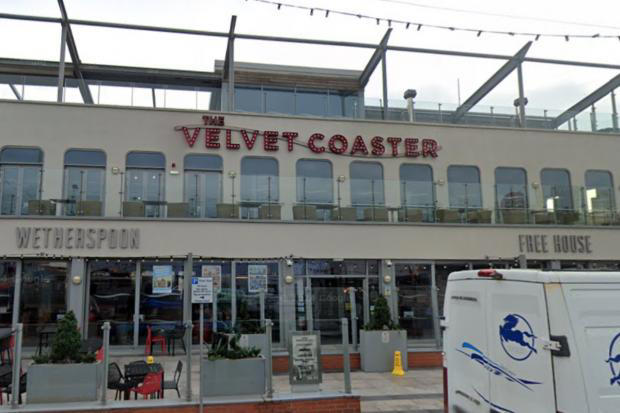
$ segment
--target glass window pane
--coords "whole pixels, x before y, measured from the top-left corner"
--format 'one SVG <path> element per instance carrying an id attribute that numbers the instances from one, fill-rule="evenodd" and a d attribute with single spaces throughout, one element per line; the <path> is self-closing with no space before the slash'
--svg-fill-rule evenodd
<path id="1" fill-rule="evenodd" d="M 306 115 L 325 116 L 327 112 L 327 92 L 298 91 L 296 94 L 296 110 L 297 114 Z"/>
<path id="2" fill-rule="evenodd" d="M 395 280 L 398 293 L 398 314 L 400 326 L 406 330 L 408 339 L 434 339 L 434 333 L 431 296 L 432 293 L 431 280 L 431 266 L 422 264 L 395 264 Z"/>
<path id="3" fill-rule="evenodd" d="M 351 201 L 353 205 L 367 206 L 372 205 L 384 205 L 384 199 L 383 169 L 381 164 L 373 162 L 362 162 L 356 161 L 351 163 L 350 168 L 351 190 Z"/>
<path id="4" fill-rule="evenodd" d="M 137 170 L 127 170 L 127 200 L 132 201 L 139 201 L 143 200 L 143 186 L 144 176 L 143 171 Z"/>
<path id="5" fill-rule="evenodd" d="M 19 168 L 15 166 L 2 166 L 2 187 L 0 188 L 2 197 L 1 204 L 1 211 L 2 215 L 15 215 L 17 211 L 16 210 L 18 190 L 18 186 Z"/>
<path id="6" fill-rule="evenodd" d="M 185 200 L 189 205 L 191 216 L 200 217 L 216 217 L 217 213 L 216 208 L 217 204 L 221 202 L 222 196 L 222 174 L 218 172 L 185 171 Z"/>
<path id="7" fill-rule="evenodd" d="M 237 111 L 245 112 L 263 113 L 262 104 L 262 93 L 260 88 L 247 88 L 235 87 L 235 107 Z"/>
<path id="8" fill-rule="evenodd" d="M 543 169 L 541 173 L 541 180 L 544 200 L 546 209 L 551 210 L 559 209 L 572 210 L 573 206 L 572 191 L 569 172 L 567 170 L 559 169 Z"/>
<path id="9" fill-rule="evenodd" d="M 527 197 L 527 181 L 525 169 L 520 168 L 511 168 L 501 167 L 495 169 L 496 197 L 496 201 L 499 209 L 527 208 L 528 204 Z"/>
<path id="10" fill-rule="evenodd" d="M 64 163 L 65 161 L 65 166 L 73 165 L 78 166 L 93 166 L 106 167 L 106 156 L 103 151 L 95 150 L 90 150 L 74 149 L 72 150 L 68 150 L 65 154 Z"/>
<path id="11" fill-rule="evenodd" d="M 222 161 L 222 157 L 215 155 L 210 155 L 190 154 L 185 156 L 185 160 L 184 165 L 185 170 L 223 170 Z"/>
<path id="12" fill-rule="evenodd" d="M 403 164 L 400 169 L 401 189 L 401 201 L 403 205 L 418 207 L 432 207 L 434 204 L 434 192 L 432 168 L 427 165 L 407 164 Z"/>
<path id="13" fill-rule="evenodd" d="M 615 210 L 615 196 L 612 176 L 609 171 L 597 170 L 587 170 L 585 177 L 585 182 L 586 186 L 585 191 L 586 202 L 588 211 L 603 210 Z"/>
<path id="14" fill-rule="evenodd" d="M 165 158 L 162 153 L 152 152 L 128 152 L 127 157 L 126 168 L 154 168 L 165 169 Z"/>
<path id="15" fill-rule="evenodd" d="M 14 297 L 14 291 L 16 268 L 16 262 L 10 261 L 0 261 L 0 327 L 5 328 L 11 328 L 12 326 L 13 305 Z"/>
<path id="16" fill-rule="evenodd" d="M 4 148 L 0 153 L 0 163 L 8 163 L 43 164 L 43 153 L 40 149 L 34 148 Z"/>
<path id="17" fill-rule="evenodd" d="M 88 337 L 100 337 L 102 324 L 106 321 L 110 321 L 112 326 L 110 333 L 110 344 L 127 345 L 133 344 L 135 287 L 136 275 L 136 263 L 125 261 L 117 262 L 89 261 L 90 275 L 88 329 Z"/>
<path id="18" fill-rule="evenodd" d="M 299 160 L 296 165 L 297 187 L 297 202 L 320 203 L 333 203 L 333 185 L 332 166 L 329 161 L 321 160 Z"/>
<path id="19" fill-rule="evenodd" d="M 345 100 L 342 95 L 338 94 L 338 92 L 330 92 L 328 99 L 328 116 L 333 117 L 342 117 L 345 111 Z"/>
<path id="20" fill-rule="evenodd" d="M 277 160 L 270 158 L 259 158 L 247 157 L 242 159 L 241 166 L 241 197 L 242 201 L 272 202 L 277 202 L 279 198 L 278 187 L 278 164 Z"/>
<path id="21" fill-rule="evenodd" d="M 39 167 L 22 167 L 23 177 L 21 191 L 21 214 L 28 214 L 28 203 L 31 201 L 40 199 L 41 170 Z"/>
<path id="22" fill-rule="evenodd" d="M 20 320 L 24 325 L 23 333 L 25 346 L 38 346 L 39 330 L 45 326 L 56 325 L 57 321 L 66 313 L 66 280 L 68 269 L 68 263 L 61 261 L 37 261 L 31 262 L 25 261 L 23 265 L 20 313 Z"/>
<path id="23" fill-rule="evenodd" d="M 480 177 L 478 168 L 474 166 L 449 166 L 448 171 L 448 178 L 449 200 L 450 207 L 455 208 L 482 208 L 482 197 L 481 192 Z"/>
<path id="24" fill-rule="evenodd" d="M 269 90 L 265 90 L 265 113 L 295 114 L 295 96 L 293 91 L 268 89 Z"/>

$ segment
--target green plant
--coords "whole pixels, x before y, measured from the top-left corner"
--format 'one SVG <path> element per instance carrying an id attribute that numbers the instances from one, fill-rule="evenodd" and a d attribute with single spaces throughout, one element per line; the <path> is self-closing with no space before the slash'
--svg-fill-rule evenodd
<path id="1" fill-rule="evenodd" d="M 233 336 L 225 334 L 214 333 L 212 347 L 207 354 L 208 360 L 229 359 L 237 359 L 254 358 L 258 357 L 260 353 L 260 349 L 253 347 L 242 347 L 238 344 L 240 336 L 239 333 Z"/>
<path id="2" fill-rule="evenodd" d="M 246 301 L 240 301 L 237 316 L 237 322 L 235 328 L 236 332 L 243 334 L 261 334 L 265 333 L 265 328 L 261 326 L 259 322 L 251 319 L 248 310 Z"/>
<path id="3" fill-rule="evenodd" d="M 77 363 L 91 363 L 95 361 L 95 355 L 92 353 L 81 353 L 82 339 L 77 325 L 77 321 L 73 312 L 69 311 L 65 315 L 58 323 L 58 330 L 52 342 L 50 353 L 33 357 L 33 361 L 37 364 L 50 363 L 56 364 Z"/>
<path id="4" fill-rule="evenodd" d="M 388 303 L 385 297 L 380 294 L 374 302 L 374 309 L 372 312 L 369 323 L 364 326 L 364 330 L 391 330 L 398 329 L 398 325 L 392 321 L 392 319 Z"/>

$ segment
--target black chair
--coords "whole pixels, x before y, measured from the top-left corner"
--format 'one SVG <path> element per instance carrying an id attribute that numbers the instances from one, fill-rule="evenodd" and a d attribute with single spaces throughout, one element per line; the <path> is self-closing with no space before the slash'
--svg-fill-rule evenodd
<path id="1" fill-rule="evenodd" d="M 27 373 L 23 373 L 20 378 L 19 391 L 19 404 L 22 404 L 22 394 L 26 393 L 27 389 Z M 12 384 L 11 384 L 2 389 L 2 394 L 3 393 L 7 395 L 7 402 L 11 403 L 10 402 L 10 398 L 12 393 Z"/>
<path id="2" fill-rule="evenodd" d="M 118 399 L 121 393 L 125 393 L 131 389 L 135 384 L 135 383 L 125 380 L 120 368 L 117 363 L 113 362 L 109 364 L 108 375 L 108 389 L 112 390 L 116 390 L 115 399 L 116 400 Z"/>
<path id="3" fill-rule="evenodd" d="M 187 354 L 185 343 L 185 327 L 177 325 L 169 334 L 168 353 L 173 355 L 174 357 L 175 353 L 176 341 L 180 340 L 184 353 Z"/>
<path id="4" fill-rule="evenodd" d="M 181 397 L 179 389 L 179 383 L 182 371 L 183 365 L 183 363 L 179 360 L 175 371 L 173 380 L 169 381 L 164 381 L 163 383 L 163 387 L 162 392 L 165 392 L 166 389 L 172 389 L 176 390 L 177 393 L 179 398 Z"/>

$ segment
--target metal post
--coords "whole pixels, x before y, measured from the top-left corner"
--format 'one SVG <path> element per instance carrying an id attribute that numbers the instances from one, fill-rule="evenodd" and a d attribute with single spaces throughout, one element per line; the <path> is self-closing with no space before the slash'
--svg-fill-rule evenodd
<path id="1" fill-rule="evenodd" d="M 430 264 L 431 276 L 431 302 L 433 317 L 433 325 L 436 344 L 437 348 L 440 349 L 442 340 L 439 319 L 440 321 L 439 304 L 438 294 L 439 290 L 436 281 L 436 273 L 434 264 Z"/>
<path id="2" fill-rule="evenodd" d="M 192 253 L 188 253 L 184 266 L 183 275 L 184 276 L 183 281 L 184 288 L 183 289 L 183 318 L 185 322 L 192 323 L 192 313 L 191 292 L 192 288 L 193 266 L 193 257 Z"/>
<path id="3" fill-rule="evenodd" d="M 271 319 L 267 319 L 265 322 L 265 326 L 267 339 L 266 360 L 266 385 L 265 398 L 271 399 L 273 395 L 272 368 L 272 329 L 273 323 Z"/>
<path id="4" fill-rule="evenodd" d="M 350 311 L 351 317 L 351 332 L 353 348 L 357 350 L 357 320 L 356 299 L 355 294 L 356 290 L 352 286 L 348 290 L 350 303 L 351 307 Z"/>
<path id="5" fill-rule="evenodd" d="M 199 339 L 199 413 L 203 413 L 204 406 L 203 405 L 203 382 L 202 384 L 203 376 L 202 366 L 203 354 L 204 328 L 204 305 L 202 302 L 200 305 L 200 313 L 199 320 L 200 324 L 199 331 L 200 336 Z"/>
<path id="6" fill-rule="evenodd" d="M 14 290 L 13 304 L 12 325 L 12 329 L 15 330 L 17 325 L 19 321 L 21 293 L 22 275 L 23 268 L 23 264 L 22 260 L 17 260 L 16 263 L 15 273 Z"/>
<path id="7" fill-rule="evenodd" d="M 413 106 L 413 99 L 412 97 L 408 97 L 407 100 L 407 107 L 409 122 L 413 122 L 414 121 Z"/>
<path id="8" fill-rule="evenodd" d="M 260 319 L 260 323 L 261 327 L 265 327 L 265 291 L 262 287 L 259 292 L 259 299 Z"/>
<path id="9" fill-rule="evenodd" d="M 350 360 L 349 350 L 348 327 L 348 321 L 346 317 L 341 319 L 342 324 L 342 328 L 343 362 L 344 382 L 345 386 L 345 393 L 350 395 L 352 391 L 351 386 L 351 378 L 350 371 L 351 373 Z"/>
<path id="10" fill-rule="evenodd" d="M 217 315 L 218 307 L 217 309 L 218 294 L 214 291 L 213 297 L 212 310 L 213 314 L 212 315 L 212 328 L 213 332 L 217 332 L 217 322 L 218 318 Z"/>
<path id="11" fill-rule="evenodd" d="M 135 270 L 136 276 L 135 284 L 134 301 L 134 320 L 133 339 L 133 343 L 134 347 L 137 347 L 139 343 L 139 335 L 140 313 L 140 301 L 141 293 L 140 295 L 141 287 L 141 261 L 136 260 L 136 266 Z"/>
<path id="12" fill-rule="evenodd" d="M 618 113 L 617 109 L 615 92 L 613 90 L 610 95 L 611 96 L 612 110 L 612 125 L 614 130 L 617 131 L 619 127 L 618 122 Z"/>
<path id="13" fill-rule="evenodd" d="M 305 289 L 306 311 L 307 331 L 314 331 L 313 315 L 312 300 L 311 292 L 310 279 L 307 279 L 308 284 Z"/>
<path id="14" fill-rule="evenodd" d="M 518 82 L 519 96 L 519 109 L 520 127 L 525 128 L 526 126 L 525 102 L 524 91 L 524 85 L 522 67 L 521 62 L 517 67 Z"/>
<path id="15" fill-rule="evenodd" d="M 596 108 L 594 104 L 591 107 L 591 112 L 590 116 L 591 120 L 591 131 L 594 132 L 597 130 Z"/>
<path id="16" fill-rule="evenodd" d="M 192 401 L 191 379 L 192 373 L 192 334 L 193 326 L 191 320 L 185 323 L 185 342 L 187 351 L 186 352 L 186 362 L 187 366 L 186 371 L 186 401 Z M 199 361 L 202 363 L 202 360 Z"/>
<path id="17" fill-rule="evenodd" d="M 363 308 L 364 324 L 366 324 L 370 322 L 370 311 L 369 286 L 369 282 L 368 277 L 365 277 L 363 281 Z"/>
<path id="18" fill-rule="evenodd" d="M 65 61 L 65 56 L 67 33 L 67 24 L 63 23 L 61 26 L 61 40 L 60 53 L 58 73 L 58 79 L 57 102 L 62 103 L 64 99 L 64 83 Z"/>
<path id="19" fill-rule="evenodd" d="M 386 58 L 387 50 L 383 47 L 382 54 L 382 60 L 381 58 L 382 66 L 382 78 L 383 100 L 383 118 L 385 121 L 388 117 L 388 100 L 387 77 Z"/>
<path id="20" fill-rule="evenodd" d="M 104 405 L 106 404 L 106 400 L 108 383 L 109 357 L 109 352 L 110 330 L 111 328 L 110 323 L 111 322 L 105 321 L 102 327 L 103 333 L 103 350 L 104 354 L 103 363 L 103 376 L 102 381 L 101 400 L 101 404 Z"/>
<path id="21" fill-rule="evenodd" d="M 12 333 L 16 335 L 15 341 L 14 356 L 12 370 L 12 392 L 11 407 L 14 409 L 18 408 L 19 403 L 20 389 L 21 359 L 22 349 L 23 323 L 18 323 Z"/>
<path id="22" fill-rule="evenodd" d="M 578 131 L 577 121 L 576 117 L 573 117 L 573 129 L 574 131 Z"/>

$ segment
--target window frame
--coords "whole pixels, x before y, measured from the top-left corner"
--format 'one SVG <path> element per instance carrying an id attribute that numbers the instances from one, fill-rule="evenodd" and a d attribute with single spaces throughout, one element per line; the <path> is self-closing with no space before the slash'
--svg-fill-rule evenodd
<path id="1" fill-rule="evenodd" d="M 530 202 L 528 182 L 529 182 L 527 170 L 523 167 L 517 166 L 497 166 L 494 171 L 494 185 L 495 201 L 496 209 L 500 210 L 507 209 L 522 209 L 513 207 L 511 208 L 502 208 L 500 201 L 498 198 L 498 191 L 497 174 L 498 170 L 505 169 L 515 170 L 519 170 L 523 172 L 524 177 L 525 181 L 523 185 L 525 189 L 525 201 L 523 209 L 528 210 L 530 209 Z"/>
<path id="2" fill-rule="evenodd" d="M 374 204 L 368 204 L 356 203 L 353 201 L 354 195 L 353 186 L 353 179 L 357 179 L 361 180 L 361 178 L 353 178 L 352 170 L 352 166 L 356 164 L 370 164 L 379 165 L 381 171 L 382 195 L 382 202 L 378 203 L 375 202 L 374 206 L 382 207 L 386 205 L 385 190 L 385 174 L 384 167 L 382 163 L 377 161 L 361 160 L 356 160 L 349 163 L 349 179 L 350 183 L 349 187 L 350 191 L 351 205 L 354 207 L 370 207 Z"/>
<path id="3" fill-rule="evenodd" d="M 299 180 L 300 177 L 298 168 L 300 162 L 313 162 L 326 163 L 329 165 L 330 173 L 330 186 L 329 191 L 330 197 L 330 201 L 325 204 L 329 205 L 334 203 L 334 170 L 333 163 L 330 159 L 308 158 L 298 158 L 295 163 L 296 192 L 296 202 L 299 203 L 309 202 L 312 204 L 320 204 L 320 202 L 310 201 L 306 201 L 298 198 L 300 181 Z"/>
<path id="4" fill-rule="evenodd" d="M 446 182 L 448 189 L 448 204 L 450 209 L 484 209 L 484 200 L 482 188 L 482 176 L 481 172 L 480 167 L 476 165 L 458 164 L 453 164 L 447 166 L 446 173 Z M 450 172 L 451 167 L 463 167 L 472 168 L 476 170 L 478 174 L 478 182 L 480 198 L 480 207 L 470 207 L 466 204 L 464 207 L 460 206 L 454 206 L 451 201 L 450 190 L 450 178 L 449 180 Z M 462 182 L 453 182 L 456 183 L 462 184 Z"/>

